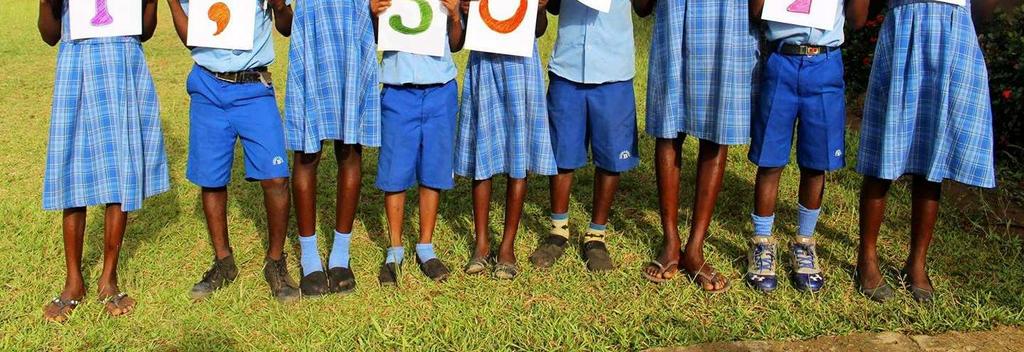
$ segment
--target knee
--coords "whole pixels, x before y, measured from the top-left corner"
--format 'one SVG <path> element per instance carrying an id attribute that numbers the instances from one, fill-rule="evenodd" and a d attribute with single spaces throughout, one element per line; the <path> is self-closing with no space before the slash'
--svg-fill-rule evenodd
<path id="1" fill-rule="evenodd" d="M 274 192 L 287 191 L 288 185 L 288 178 L 276 178 L 274 179 L 264 180 L 260 182 L 263 189 L 268 192 Z"/>
<path id="2" fill-rule="evenodd" d="M 308 153 L 296 152 L 295 157 L 295 168 L 313 168 L 317 167 L 320 161 L 322 152 Z"/>

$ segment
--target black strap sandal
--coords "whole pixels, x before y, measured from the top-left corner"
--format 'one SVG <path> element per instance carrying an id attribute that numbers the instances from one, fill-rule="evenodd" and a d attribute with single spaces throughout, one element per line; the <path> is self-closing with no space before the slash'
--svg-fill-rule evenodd
<path id="1" fill-rule="evenodd" d="M 519 271 L 518 266 L 514 263 L 496 263 L 493 274 L 494 278 L 502 280 L 512 280 L 518 275 Z"/>
<path id="2" fill-rule="evenodd" d="M 81 304 L 81 300 L 70 299 L 64 300 L 57 296 L 44 307 L 44 320 L 60 323 L 68 321 L 72 312 Z"/>
<path id="3" fill-rule="evenodd" d="M 485 257 L 472 258 L 469 262 L 464 268 L 464 273 L 468 275 L 474 275 L 481 274 L 487 271 L 490 266 L 489 260 Z"/>
<path id="4" fill-rule="evenodd" d="M 115 317 L 131 313 L 134 309 L 136 302 L 124 292 L 119 292 L 118 294 L 104 298 L 100 302 L 105 308 L 108 314 Z"/>
<path id="5" fill-rule="evenodd" d="M 855 269 L 854 279 L 858 291 L 867 298 L 878 303 L 883 303 L 894 296 L 894 291 L 891 286 L 882 279 L 880 284 L 876 287 L 870 288 L 865 287 L 861 282 L 859 274 Z"/>
<path id="6" fill-rule="evenodd" d="M 335 267 L 328 270 L 328 275 L 330 286 L 330 292 L 335 293 L 350 293 L 354 291 L 356 287 L 356 281 L 353 272 L 350 268 L 342 267 Z"/>
<path id="7" fill-rule="evenodd" d="M 449 269 L 444 265 L 442 261 L 436 258 L 433 258 L 427 261 L 419 263 L 419 267 L 424 274 L 435 282 L 444 282 L 449 276 Z"/>
<path id="8" fill-rule="evenodd" d="M 930 290 L 914 286 L 911 282 L 908 270 L 904 268 L 899 271 L 899 276 L 904 288 L 910 291 L 913 299 L 920 304 L 927 304 L 932 303 L 934 295 L 934 290 Z M 931 281 L 929 277 L 929 285 L 931 285 Z"/>
<path id="9" fill-rule="evenodd" d="M 400 271 L 400 263 L 382 263 L 379 273 L 378 278 L 380 285 L 385 286 L 398 286 L 398 279 Z"/>

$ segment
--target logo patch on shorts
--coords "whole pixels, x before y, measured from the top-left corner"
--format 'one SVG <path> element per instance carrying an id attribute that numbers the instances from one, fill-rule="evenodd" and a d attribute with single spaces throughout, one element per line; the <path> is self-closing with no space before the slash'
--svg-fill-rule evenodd
<path id="1" fill-rule="evenodd" d="M 284 163 L 284 159 L 282 157 L 278 156 L 272 160 L 273 165 L 281 165 Z"/>
<path id="2" fill-rule="evenodd" d="M 622 160 L 626 160 L 630 158 L 631 158 L 632 155 L 631 155 L 630 151 L 622 151 L 619 156 L 619 159 Z"/>
<path id="3" fill-rule="evenodd" d="M 834 153 L 835 157 L 841 157 L 843 154 L 842 150 L 837 149 Z"/>

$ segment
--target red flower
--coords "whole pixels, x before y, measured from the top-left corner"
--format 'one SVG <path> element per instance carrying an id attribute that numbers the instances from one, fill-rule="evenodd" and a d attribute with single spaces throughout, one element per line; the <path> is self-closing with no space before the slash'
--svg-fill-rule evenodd
<path id="1" fill-rule="evenodd" d="M 870 66 L 872 62 L 872 61 L 871 57 L 865 57 L 863 60 L 863 64 L 866 66 Z"/>
<path id="2" fill-rule="evenodd" d="M 1003 96 L 1004 100 L 1008 101 L 1012 98 L 1013 94 L 1012 90 L 1008 88 L 1006 89 L 1004 89 L 1002 93 L 1002 98 Z"/>

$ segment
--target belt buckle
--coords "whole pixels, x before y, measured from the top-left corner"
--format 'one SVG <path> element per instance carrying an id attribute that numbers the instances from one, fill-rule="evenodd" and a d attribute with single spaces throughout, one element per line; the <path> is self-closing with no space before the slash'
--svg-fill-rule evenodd
<path id="1" fill-rule="evenodd" d="M 815 56 L 821 53 L 821 48 L 817 47 L 805 47 L 805 55 L 810 56 Z"/>

